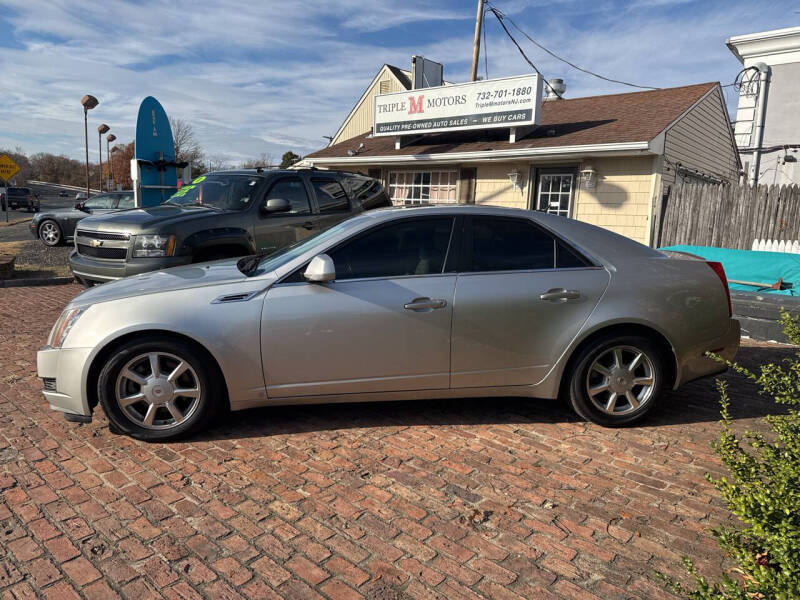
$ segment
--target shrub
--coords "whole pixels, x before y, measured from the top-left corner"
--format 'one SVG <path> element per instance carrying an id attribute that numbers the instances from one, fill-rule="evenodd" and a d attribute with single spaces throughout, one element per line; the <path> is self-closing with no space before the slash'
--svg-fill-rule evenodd
<path id="1" fill-rule="evenodd" d="M 718 381 L 722 407 L 722 429 L 719 440 L 713 444 L 715 452 L 729 472 L 729 476 L 717 479 L 706 476 L 720 494 L 730 510 L 743 524 L 742 528 L 720 527 L 710 531 L 720 546 L 736 566 L 723 574 L 720 580 L 713 582 L 699 574 L 690 558 L 684 558 L 684 564 L 694 581 L 693 589 L 688 589 L 673 581 L 669 582 L 673 590 L 693 600 L 791 600 L 800 599 L 800 352 L 780 364 L 769 364 L 762 366 L 759 374 L 729 362 L 730 367 L 755 382 L 760 388 L 760 393 L 773 397 L 777 403 L 789 406 L 786 414 L 768 416 L 763 420 L 770 426 L 767 434 L 747 432 L 740 438 L 733 430 L 729 410 L 729 401 L 725 384 Z M 800 318 L 793 318 L 784 312 L 780 320 L 792 344 L 800 345 Z"/>

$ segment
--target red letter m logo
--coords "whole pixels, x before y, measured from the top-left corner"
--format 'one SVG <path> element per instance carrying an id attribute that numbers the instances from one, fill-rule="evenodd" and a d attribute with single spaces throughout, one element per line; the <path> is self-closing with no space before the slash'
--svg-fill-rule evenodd
<path id="1" fill-rule="evenodd" d="M 423 95 L 419 95 L 415 101 L 413 96 L 409 97 L 409 105 L 410 103 L 408 114 L 423 113 Z"/>

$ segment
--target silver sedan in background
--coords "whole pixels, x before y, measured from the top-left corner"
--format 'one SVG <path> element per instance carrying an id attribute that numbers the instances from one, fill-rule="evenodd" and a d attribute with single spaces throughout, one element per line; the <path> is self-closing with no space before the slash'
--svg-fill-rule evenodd
<path id="1" fill-rule="evenodd" d="M 603 426 L 618 426 L 639 420 L 658 403 L 663 391 L 723 370 L 706 352 L 733 359 L 739 344 L 739 323 L 732 318 L 726 278 L 720 264 L 674 258 L 592 225 L 537 212 L 487 207 L 459 206 L 389 209 L 363 214 L 274 254 L 168 269 L 121 280 L 82 292 L 63 310 L 37 360 L 47 402 L 70 420 L 88 421 L 99 402 L 115 430 L 146 440 L 166 440 L 206 428 L 221 411 L 284 404 L 473 397 L 513 396 L 549 399 L 565 396 L 579 415 Z"/>

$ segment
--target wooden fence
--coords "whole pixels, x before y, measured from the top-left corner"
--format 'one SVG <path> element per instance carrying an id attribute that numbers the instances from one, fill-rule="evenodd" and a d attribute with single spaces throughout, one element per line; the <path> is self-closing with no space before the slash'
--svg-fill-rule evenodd
<path id="1" fill-rule="evenodd" d="M 659 247 L 681 244 L 698 245 L 751 250 L 754 239 L 787 240 L 800 240 L 800 187 L 796 185 L 786 186 L 752 186 L 701 184 L 683 184 L 674 188 L 662 207 L 657 243 Z"/>

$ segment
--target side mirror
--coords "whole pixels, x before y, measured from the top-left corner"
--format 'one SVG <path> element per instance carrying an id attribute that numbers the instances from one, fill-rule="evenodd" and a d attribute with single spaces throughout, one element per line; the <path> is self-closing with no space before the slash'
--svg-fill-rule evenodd
<path id="1" fill-rule="evenodd" d="M 84 202 L 79 202 L 76 202 L 74 208 L 78 210 L 84 211 L 85 209 Z"/>
<path id="2" fill-rule="evenodd" d="M 335 280 L 335 267 L 331 258 L 326 254 L 320 254 L 313 258 L 308 265 L 303 275 L 307 281 L 316 283 L 331 282 Z"/>
<path id="3" fill-rule="evenodd" d="M 291 205 L 287 200 L 280 198 L 272 198 L 262 205 L 262 214 L 271 214 L 291 211 Z"/>

